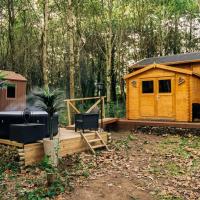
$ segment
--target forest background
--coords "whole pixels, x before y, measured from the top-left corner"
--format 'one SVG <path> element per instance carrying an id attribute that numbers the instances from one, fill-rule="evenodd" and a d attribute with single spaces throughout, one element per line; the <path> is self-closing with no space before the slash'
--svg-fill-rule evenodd
<path id="1" fill-rule="evenodd" d="M 0 69 L 7 70 L 13 70 L 25 76 L 28 80 L 28 93 L 32 87 L 39 86 L 48 85 L 54 88 L 61 88 L 64 92 L 67 98 L 97 96 L 97 89 L 96 84 L 100 82 L 104 82 L 104 90 L 103 94 L 107 96 L 107 102 L 110 104 L 120 102 L 124 105 L 125 97 L 125 85 L 123 77 L 128 71 L 130 64 L 147 57 L 162 56 L 187 52 L 194 52 L 200 50 L 200 14 L 197 0 L 0 0 Z"/>

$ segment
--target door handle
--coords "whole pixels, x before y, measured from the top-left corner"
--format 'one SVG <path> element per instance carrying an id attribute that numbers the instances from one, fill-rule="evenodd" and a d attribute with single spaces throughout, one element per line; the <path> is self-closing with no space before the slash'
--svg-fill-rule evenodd
<path id="1" fill-rule="evenodd" d="M 157 94 L 157 100 L 161 99 L 160 98 L 159 94 L 158 96 Z"/>

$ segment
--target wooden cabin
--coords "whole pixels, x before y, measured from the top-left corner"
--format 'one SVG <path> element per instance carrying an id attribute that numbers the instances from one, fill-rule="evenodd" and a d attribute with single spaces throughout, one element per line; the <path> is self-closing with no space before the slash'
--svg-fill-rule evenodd
<path id="1" fill-rule="evenodd" d="M 23 110 L 26 106 L 26 82 L 27 82 L 26 78 L 19 74 L 11 71 L 6 71 L 0 70 L 1 73 L 5 76 L 4 78 L 8 84 L 7 87 L 0 89 L 0 111 Z"/>
<path id="2" fill-rule="evenodd" d="M 182 54 L 178 55 L 144 59 L 131 66 L 132 72 L 125 76 L 127 92 L 126 111 L 127 119 L 139 120 L 143 119 L 169 121 L 181 121 L 185 122 L 200 121 L 200 53 L 191 53 L 189 54 Z"/>

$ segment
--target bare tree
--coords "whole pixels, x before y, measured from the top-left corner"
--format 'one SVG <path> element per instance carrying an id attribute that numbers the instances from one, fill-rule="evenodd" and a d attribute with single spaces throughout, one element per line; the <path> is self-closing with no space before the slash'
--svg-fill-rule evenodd
<path id="1" fill-rule="evenodd" d="M 15 49 L 14 32 L 15 15 L 14 10 L 14 4 L 13 0 L 8 0 L 7 2 L 8 16 L 9 20 L 8 21 L 8 38 L 9 46 L 8 44 L 9 50 L 9 60 L 11 65 L 11 69 L 14 70 L 15 70 Z"/>
<path id="2" fill-rule="evenodd" d="M 48 15 L 49 13 L 48 8 L 48 4 L 49 4 L 48 0 L 45 0 L 44 3 L 44 19 L 43 34 L 42 41 L 43 39 L 42 44 L 43 44 L 42 49 L 42 57 L 43 73 L 43 77 L 44 85 L 47 86 L 48 86 L 48 68 L 47 53 L 48 41 L 47 43 L 48 31 Z"/>
<path id="3" fill-rule="evenodd" d="M 70 98 L 74 98 L 75 91 L 74 86 L 74 79 L 75 67 L 75 63 L 74 46 L 74 29 L 75 17 L 73 13 L 72 1 L 70 0 L 68 0 L 68 19 L 69 35 L 69 66 L 70 88 Z"/>

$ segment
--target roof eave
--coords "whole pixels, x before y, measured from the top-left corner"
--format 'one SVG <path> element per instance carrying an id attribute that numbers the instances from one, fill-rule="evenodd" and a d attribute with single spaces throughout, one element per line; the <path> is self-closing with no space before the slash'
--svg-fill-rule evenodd
<path id="1" fill-rule="evenodd" d="M 124 75 L 124 78 L 125 80 L 137 75 L 149 70 L 155 68 L 159 68 L 165 70 L 171 71 L 183 74 L 192 75 L 199 76 L 200 78 L 200 75 L 189 70 L 183 69 L 178 68 L 164 65 L 158 64 L 153 64 L 146 66 L 146 67 L 131 73 L 126 75 L 125 77 Z"/>
<path id="2" fill-rule="evenodd" d="M 200 78 L 200 74 L 193 72 L 192 71 L 192 75 L 198 77 L 196 78 Z"/>
<path id="3" fill-rule="evenodd" d="M 200 59 L 196 60 L 191 60 L 181 61 L 173 62 L 159 63 L 157 64 L 167 65 L 182 64 L 189 63 L 193 63 L 200 62 Z M 134 64 L 128 67 L 132 69 L 142 68 L 147 66 L 151 64 L 145 65 L 137 65 L 137 63 Z"/>
<path id="4" fill-rule="evenodd" d="M 5 80 L 12 81 L 18 81 L 23 82 L 27 82 L 27 79 L 24 80 L 20 79 L 13 79 L 5 78 Z"/>

